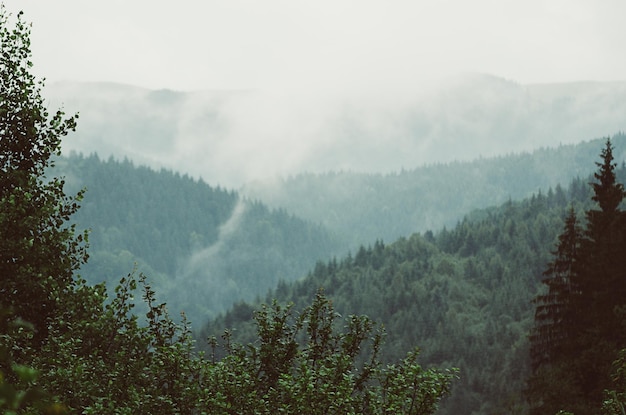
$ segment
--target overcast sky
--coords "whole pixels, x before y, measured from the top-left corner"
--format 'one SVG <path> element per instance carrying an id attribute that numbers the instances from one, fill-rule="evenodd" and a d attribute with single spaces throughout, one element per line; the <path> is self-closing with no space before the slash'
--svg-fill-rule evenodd
<path id="1" fill-rule="evenodd" d="M 429 0 L 309 0 L 149 0 L 3 0 L 10 12 L 24 11 L 26 20 L 32 22 L 32 47 L 36 71 L 50 82 L 65 80 L 122 82 L 146 87 L 183 90 L 206 89 L 317 89 L 408 88 L 423 81 L 465 71 L 486 73 L 523 83 L 536 83 L 584 80 L 625 80 L 626 2 L 622 0 Z"/>

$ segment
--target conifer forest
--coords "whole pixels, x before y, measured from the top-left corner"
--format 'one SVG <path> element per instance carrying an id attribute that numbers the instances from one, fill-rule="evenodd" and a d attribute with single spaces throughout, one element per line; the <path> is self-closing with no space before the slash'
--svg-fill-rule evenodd
<path id="1" fill-rule="evenodd" d="M 51 107 L 44 79 L 34 75 L 30 25 L 24 16 L 0 5 L 0 412 L 6 414 L 315 414 L 622 415 L 626 411 L 626 135 L 618 131 L 608 137 L 473 160 L 427 164 L 391 173 L 371 173 L 351 171 L 305 172 L 268 183 L 249 183 L 235 190 L 183 172 L 148 166 L 128 158 L 60 151 L 64 142 L 81 130 L 81 114 Z"/>

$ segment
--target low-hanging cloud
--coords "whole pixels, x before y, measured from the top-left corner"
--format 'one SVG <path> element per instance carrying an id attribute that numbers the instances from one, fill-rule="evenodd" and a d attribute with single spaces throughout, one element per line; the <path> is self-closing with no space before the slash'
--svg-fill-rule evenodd
<path id="1" fill-rule="evenodd" d="M 81 112 L 78 130 L 64 141 L 64 151 L 98 152 L 102 156 L 128 157 L 139 163 L 168 168 L 202 178 L 210 184 L 238 189 L 247 183 L 300 173 L 345 170 L 382 173 L 414 168 L 424 164 L 493 156 L 510 152 L 529 151 L 537 147 L 571 143 L 612 134 L 625 129 L 626 83 L 587 83 L 552 85 L 525 85 L 485 75 L 465 75 L 447 79 L 439 83 L 398 90 L 344 91 L 209 91 L 190 93 L 148 90 L 130 87 L 93 84 L 59 84 L 50 88 L 52 105 L 64 101 L 69 110 Z"/>
<path id="2" fill-rule="evenodd" d="M 246 210 L 246 202 L 239 198 L 228 220 L 219 226 L 218 238 L 216 242 L 194 253 L 185 261 L 178 278 L 183 280 L 199 274 L 210 274 L 212 270 L 212 265 L 219 256 L 221 251 L 228 239 L 232 237 L 240 225 L 241 220 Z"/>

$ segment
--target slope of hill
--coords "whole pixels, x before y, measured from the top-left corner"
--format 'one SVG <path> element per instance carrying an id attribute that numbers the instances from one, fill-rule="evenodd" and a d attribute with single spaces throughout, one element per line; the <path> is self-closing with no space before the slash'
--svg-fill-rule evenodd
<path id="1" fill-rule="evenodd" d="M 241 299 L 251 300 L 264 293 L 282 279 L 288 280 L 304 275 L 319 258 L 327 258 L 336 252 L 337 245 L 330 233 L 320 227 L 296 218 L 282 210 L 270 210 L 262 204 L 245 200 L 234 192 L 208 186 L 203 182 L 165 170 L 155 171 L 145 167 L 137 167 L 129 161 L 102 160 L 94 155 L 87 157 L 74 155 L 57 161 L 58 173 L 65 176 L 70 192 L 86 186 L 87 191 L 81 208 L 73 219 L 78 227 L 90 226 L 90 262 L 80 271 L 89 282 L 114 281 L 130 272 L 136 262 L 139 269 L 147 274 L 160 296 L 168 302 L 170 310 L 176 314 L 183 309 L 194 322 L 203 321 Z"/>
<path id="2" fill-rule="evenodd" d="M 538 149 L 532 152 L 489 158 L 482 158 L 473 161 L 431 165 L 388 175 L 345 172 L 318 174 L 300 174 L 279 181 L 249 183 L 241 192 L 250 197 L 255 198 L 270 206 L 284 208 L 300 217 L 322 224 L 332 230 L 353 249 L 378 239 L 389 241 L 418 232 L 454 226 L 466 213 L 474 209 L 497 205 L 510 200 L 520 200 L 538 191 L 569 182 L 572 177 L 586 177 L 595 169 L 594 160 L 603 140 L 597 139 L 570 145 Z M 626 159 L 626 135 L 618 134 L 613 137 L 616 159 Z"/>
<path id="3" fill-rule="evenodd" d="M 440 414 L 463 414 L 522 413 L 525 405 L 522 392 L 529 368 L 528 333 L 533 321 L 534 307 L 531 301 L 539 291 L 542 274 L 561 229 L 570 202 L 580 214 L 591 205 L 590 178 L 574 180 L 566 192 L 560 187 L 518 202 L 509 201 L 498 207 L 475 211 L 451 229 L 412 235 L 387 245 L 379 241 L 339 261 L 319 262 L 311 273 L 301 281 L 280 284 L 266 299 L 276 298 L 283 302 L 294 302 L 297 307 L 307 303 L 321 286 L 342 315 L 365 314 L 384 324 L 387 330 L 386 358 L 392 359 L 416 346 L 422 348 L 421 361 L 426 365 L 460 367 L 460 378 Z M 207 325 L 200 337 L 217 334 L 225 327 L 245 341 L 249 339 L 250 319 L 254 305 L 239 303 L 227 313 Z M 626 181 L 626 169 L 623 165 L 617 172 L 620 182 Z"/>
<path id="4" fill-rule="evenodd" d="M 165 170 L 155 171 L 145 167 L 135 167 L 133 163 L 78 156 L 61 159 L 58 166 L 74 190 L 86 185 L 88 190 L 83 206 L 75 219 L 92 227 L 91 258 L 83 273 L 92 282 L 116 279 L 132 270 L 134 262 L 149 275 L 174 312 L 184 310 L 197 322 L 224 310 L 234 302 L 263 295 L 280 281 L 297 279 L 310 271 L 317 260 L 324 260 L 379 239 L 390 241 L 413 232 L 436 229 L 442 225 L 454 226 L 463 214 L 474 208 L 524 196 L 537 189 L 547 188 L 556 170 L 581 175 L 586 173 L 599 142 L 594 141 L 582 144 L 466 163 L 443 164 L 394 175 L 369 175 L 347 174 L 305 175 L 290 179 L 276 197 L 264 197 L 274 208 L 245 199 L 234 192 L 208 186 L 203 182 Z M 619 135 L 614 138 L 618 160 L 624 153 L 626 136 Z"/>

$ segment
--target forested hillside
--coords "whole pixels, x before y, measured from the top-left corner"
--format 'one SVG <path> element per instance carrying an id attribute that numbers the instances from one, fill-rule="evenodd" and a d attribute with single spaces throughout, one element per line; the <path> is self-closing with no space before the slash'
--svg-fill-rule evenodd
<path id="1" fill-rule="evenodd" d="M 602 138 L 576 144 L 537 149 L 531 153 L 510 154 L 498 157 L 477 159 L 473 161 L 429 165 L 392 174 L 370 174 L 350 172 L 339 172 L 320 174 L 301 174 L 277 181 L 249 183 L 241 192 L 253 198 L 257 198 L 270 206 L 284 208 L 298 216 L 327 226 L 353 248 L 380 239 L 389 241 L 418 232 L 454 226 L 459 219 L 472 210 L 501 204 L 509 200 L 521 200 L 540 190 L 546 191 L 550 187 L 567 183 L 574 177 L 587 177 L 594 169 L 593 160 L 602 144 Z M 626 135 L 619 133 L 612 138 L 617 160 L 623 160 L 626 155 Z"/>
<path id="2" fill-rule="evenodd" d="M 202 321 L 241 299 L 251 300 L 275 286 L 280 279 L 288 280 L 300 277 L 310 270 L 317 259 L 329 257 L 339 249 L 331 234 L 321 227 L 296 218 L 283 210 L 271 210 L 259 203 L 242 199 L 237 193 L 212 187 L 201 181 L 166 170 L 156 171 L 146 167 L 137 167 L 131 161 L 102 160 L 95 155 L 87 157 L 75 155 L 57 161 L 56 174 L 64 175 L 69 189 L 86 188 L 82 207 L 75 217 L 78 228 L 90 228 L 90 261 L 80 271 L 89 282 L 115 281 L 133 270 L 135 264 L 146 274 L 174 313 L 184 310 L 193 321 Z"/>
<path id="3" fill-rule="evenodd" d="M 460 368 L 460 377 L 440 414 L 460 414 L 524 413 L 525 404 L 522 393 L 530 368 L 528 334 L 533 322 L 534 308 L 532 301 L 540 288 L 543 273 L 562 227 L 570 205 L 579 213 L 591 205 L 590 178 L 575 179 L 565 190 L 559 186 L 518 202 L 509 201 L 497 207 L 474 211 L 452 228 L 412 235 L 389 244 L 378 241 L 343 259 L 318 263 L 313 271 L 301 281 L 281 285 L 267 296 L 286 302 L 292 301 L 299 307 L 308 303 L 321 286 L 342 315 L 365 313 L 386 326 L 388 347 L 385 357 L 391 360 L 417 345 L 421 348 L 421 363 Z M 249 320 L 255 306 L 239 302 L 231 311 L 210 323 L 201 335 L 217 333 L 224 328 L 230 328 L 244 339 L 249 335 Z M 617 171 L 620 181 L 626 180 L 626 171 L 623 167 Z M 584 161 L 592 166 L 598 155 Z"/>
<path id="4" fill-rule="evenodd" d="M 74 155 L 58 160 L 56 171 L 65 177 L 70 190 L 87 189 L 82 209 L 75 215 L 78 227 L 90 228 L 90 261 L 81 272 L 92 282 L 115 280 L 131 271 L 135 264 L 148 275 L 174 311 L 185 310 L 195 323 L 224 310 L 237 301 L 263 296 L 280 281 L 299 279 L 312 269 L 316 261 L 344 255 L 376 240 L 392 241 L 399 237 L 407 237 L 416 231 L 436 230 L 445 224 L 450 228 L 465 214 L 474 208 L 498 204 L 510 199 L 515 200 L 540 189 L 546 189 L 567 172 L 574 176 L 588 174 L 590 161 L 601 140 L 593 140 L 578 145 L 539 150 L 533 153 L 426 167 L 391 175 L 362 175 L 350 173 L 331 173 L 324 175 L 302 175 L 287 180 L 279 187 L 248 192 L 250 199 L 243 198 L 236 192 L 211 186 L 200 180 L 166 170 L 156 171 L 129 161 L 103 160 L 96 156 Z M 626 151 L 626 136 L 618 134 L 613 139 L 618 157 Z M 275 208 L 266 208 L 265 201 Z M 253 201 L 254 196 L 264 202 Z"/>

